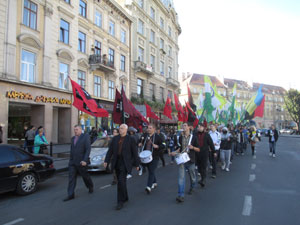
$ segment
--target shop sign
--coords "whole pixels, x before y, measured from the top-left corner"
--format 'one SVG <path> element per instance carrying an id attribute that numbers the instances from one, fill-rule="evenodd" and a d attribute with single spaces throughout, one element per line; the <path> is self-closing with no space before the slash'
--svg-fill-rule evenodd
<path id="1" fill-rule="evenodd" d="M 7 91 L 6 96 L 7 98 L 20 99 L 29 100 L 33 100 L 36 102 L 50 103 L 65 104 L 70 105 L 72 104 L 71 100 L 66 99 L 62 98 L 53 97 L 49 97 L 41 95 L 42 96 L 36 96 L 34 99 L 33 97 L 30 93 L 26 93 L 13 91 Z"/>

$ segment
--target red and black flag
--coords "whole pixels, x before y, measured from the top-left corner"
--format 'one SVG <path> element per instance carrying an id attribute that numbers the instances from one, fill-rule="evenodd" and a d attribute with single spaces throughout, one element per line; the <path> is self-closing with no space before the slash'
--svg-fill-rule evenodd
<path id="1" fill-rule="evenodd" d="M 194 129 L 198 124 L 199 121 L 195 113 L 192 109 L 189 103 L 190 102 L 186 102 L 186 107 L 188 112 L 188 116 L 187 121 L 188 123 L 193 124 Z"/>
<path id="2" fill-rule="evenodd" d="M 70 78 L 69 78 L 71 82 L 72 86 L 73 94 L 74 98 L 73 105 L 75 107 L 79 110 L 84 112 L 90 115 L 97 117 L 108 117 L 109 115 L 108 111 L 107 111 L 97 103 L 95 99 L 93 99 L 87 91 L 77 83 Z"/>
<path id="3" fill-rule="evenodd" d="M 184 122 L 184 112 L 182 107 L 180 103 L 179 102 L 178 96 L 174 93 L 175 106 L 178 113 L 178 121 L 180 121 Z"/>
<path id="4" fill-rule="evenodd" d="M 146 111 L 147 117 L 152 118 L 156 120 L 159 120 L 159 118 L 152 110 L 152 109 L 148 104 L 144 103 L 146 107 Z"/>
<path id="5" fill-rule="evenodd" d="M 112 118 L 113 116 L 113 122 L 117 124 L 122 124 L 123 122 L 123 112 L 122 101 L 122 97 L 119 91 L 116 89 L 115 99 L 113 113 Z"/>
<path id="6" fill-rule="evenodd" d="M 163 114 L 169 118 L 169 119 L 173 119 L 171 114 L 172 112 L 171 100 L 168 96 L 165 104 L 165 105 Z"/>
<path id="7" fill-rule="evenodd" d="M 195 112 L 196 112 L 197 108 L 193 101 L 193 98 L 188 84 L 187 83 L 188 95 L 188 101 L 191 109 Z"/>

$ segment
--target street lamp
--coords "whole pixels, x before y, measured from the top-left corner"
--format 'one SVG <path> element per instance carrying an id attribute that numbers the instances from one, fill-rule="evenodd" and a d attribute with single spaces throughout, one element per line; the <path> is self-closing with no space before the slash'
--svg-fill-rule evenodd
<path id="1" fill-rule="evenodd" d="M 272 93 L 273 107 L 273 123 L 275 126 L 275 92 L 273 89 Z"/>

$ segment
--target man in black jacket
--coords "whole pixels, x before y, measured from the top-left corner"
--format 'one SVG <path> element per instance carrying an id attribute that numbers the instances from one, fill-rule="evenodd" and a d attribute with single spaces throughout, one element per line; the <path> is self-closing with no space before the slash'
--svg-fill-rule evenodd
<path id="1" fill-rule="evenodd" d="M 148 174 L 147 186 L 146 186 L 145 190 L 149 195 L 153 189 L 157 187 L 157 182 L 155 173 L 157 168 L 159 159 L 160 153 L 164 147 L 161 137 L 155 132 L 156 128 L 154 124 L 149 124 L 148 126 L 147 133 L 146 137 L 142 137 L 141 140 L 142 141 L 139 145 L 139 146 L 143 146 L 143 150 L 148 150 L 152 152 L 152 158 L 153 158 L 151 162 L 144 165 L 147 167 L 149 173 Z"/>
<path id="2" fill-rule="evenodd" d="M 124 203 L 128 201 L 128 194 L 127 190 L 126 177 L 128 172 L 132 170 L 132 165 L 134 165 L 138 171 L 139 169 L 139 161 L 137 149 L 137 145 L 135 139 L 131 136 L 127 135 L 128 126 L 126 124 L 122 124 L 119 129 L 120 135 L 113 137 L 111 144 L 107 153 L 105 159 L 104 167 L 106 168 L 108 163 L 111 162 L 112 169 L 115 169 L 118 182 L 117 183 L 117 201 L 118 203 L 116 209 L 119 210 L 123 208 Z"/>
<path id="3" fill-rule="evenodd" d="M 196 155 L 196 163 L 198 168 L 198 172 L 199 172 L 201 176 L 201 181 L 200 179 L 199 184 L 203 187 L 205 186 L 206 174 L 208 158 L 209 154 L 209 150 L 211 150 L 212 154 L 215 154 L 215 149 L 214 144 L 210 136 L 205 130 L 204 123 L 203 125 L 202 123 L 198 125 L 197 130 L 198 132 L 196 133 L 198 140 L 198 145 L 200 148 L 200 152 L 197 152 Z"/>
<path id="4" fill-rule="evenodd" d="M 272 125 L 270 130 L 268 130 L 269 144 L 270 151 L 269 155 L 275 157 L 276 144 L 278 140 L 279 134 L 278 136 L 278 132 L 274 125 Z"/>
<path id="5" fill-rule="evenodd" d="M 74 191 L 76 186 L 77 174 L 79 173 L 82 177 L 86 186 L 89 190 L 89 193 L 93 193 L 93 183 L 87 171 L 87 165 L 89 162 L 89 157 L 91 149 L 90 140 L 90 138 L 88 134 L 84 134 L 82 133 L 82 129 L 80 125 L 75 125 L 74 130 L 75 135 L 71 140 L 71 147 L 69 165 L 69 178 L 68 193 L 68 197 L 64 199 L 64 201 L 68 201 L 74 199 Z"/>

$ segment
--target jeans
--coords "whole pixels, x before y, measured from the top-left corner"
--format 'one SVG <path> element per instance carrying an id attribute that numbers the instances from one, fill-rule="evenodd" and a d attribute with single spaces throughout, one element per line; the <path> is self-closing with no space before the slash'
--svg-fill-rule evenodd
<path id="1" fill-rule="evenodd" d="M 270 149 L 270 153 L 275 154 L 276 146 L 276 142 L 270 142 L 269 145 Z"/>
<path id="2" fill-rule="evenodd" d="M 212 167 L 212 175 L 216 175 L 216 157 L 215 157 L 213 152 L 209 152 L 209 160 L 210 164 Z M 218 155 L 219 150 L 217 150 L 216 152 Z"/>
<path id="3" fill-rule="evenodd" d="M 175 147 L 170 147 L 170 152 L 174 152 L 175 151 Z M 171 162 L 174 162 L 175 158 L 174 156 L 171 156 Z"/>
<path id="4" fill-rule="evenodd" d="M 190 179 L 190 189 L 192 189 L 195 187 L 196 183 L 196 177 L 195 168 L 195 164 L 191 162 L 187 162 L 187 163 L 179 165 L 179 170 L 178 187 L 178 196 L 183 197 L 184 197 L 185 185 L 185 170 L 188 170 L 189 175 Z"/>
<path id="5" fill-rule="evenodd" d="M 220 155 L 221 161 L 223 164 L 224 165 L 225 163 L 225 168 L 228 169 L 229 169 L 230 163 L 231 154 L 231 150 L 225 150 L 221 149 L 220 151 Z"/>
<path id="6" fill-rule="evenodd" d="M 148 173 L 149 171 L 148 176 L 147 187 L 152 187 L 153 183 L 157 183 L 155 173 L 156 169 L 158 165 L 159 159 L 153 159 L 150 163 L 146 164 L 147 169 L 148 167 Z"/>
<path id="7" fill-rule="evenodd" d="M 243 153 L 244 151 L 244 145 L 243 147 L 244 143 L 237 143 L 237 153 Z"/>

